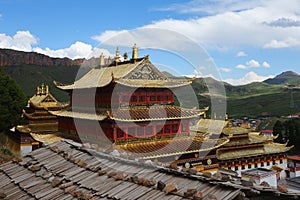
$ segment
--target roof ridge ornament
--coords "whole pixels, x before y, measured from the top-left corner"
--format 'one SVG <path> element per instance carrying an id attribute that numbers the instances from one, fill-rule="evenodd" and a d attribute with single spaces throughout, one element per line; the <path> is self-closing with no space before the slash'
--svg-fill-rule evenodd
<path id="1" fill-rule="evenodd" d="M 119 64 L 120 60 L 119 49 L 117 46 L 116 51 L 115 60 L 116 66 L 118 62 Z"/>
<path id="2" fill-rule="evenodd" d="M 132 49 L 132 60 L 135 62 L 138 58 L 138 48 L 136 44 L 135 43 Z"/>
<path id="3" fill-rule="evenodd" d="M 100 67 L 103 67 L 105 65 L 105 61 L 104 57 L 103 52 L 102 52 L 99 59 L 99 63 Z"/>

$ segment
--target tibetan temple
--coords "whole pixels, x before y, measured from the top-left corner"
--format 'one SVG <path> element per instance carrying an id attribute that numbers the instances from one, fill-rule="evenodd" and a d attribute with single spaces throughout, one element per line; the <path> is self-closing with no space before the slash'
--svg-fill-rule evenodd
<path id="1" fill-rule="evenodd" d="M 276 136 L 266 136 L 262 133 L 254 132 L 250 132 L 250 129 L 247 129 L 239 127 L 225 127 L 222 132 L 222 136 L 228 138 L 229 142 L 225 144 L 221 147 L 217 149 L 216 154 L 217 159 L 219 160 L 219 164 L 221 168 L 230 169 L 238 172 L 241 176 L 241 172 L 257 168 L 264 168 L 271 169 L 277 171 L 278 180 L 279 179 L 285 178 L 286 174 L 285 170 L 287 167 L 287 156 L 286 152 L 290 150 L 293 146 L 289 147 L 285 146 L 288 144 L 281 144 L 273 142 Z"/>
<path id="2" fill-rule="evenodd" d="M 286 164 L 286 153 L 291 147 L 274 143 L 272 137 L 251 133 L 231 127 L 226 120 L 206 119 L 205 114 L 209 108 L 197 109 L 188 109 L 176 105 L 175 101 L 176 97 L 174 91 L 190 85 L 193 79 L 171 79 L 157 69 L 151 62 L 148 56 L 138 58 L 138 49 L 135 44 L 132 51 L 132 58 L 128 60 L 124 55 L 124 61 L 120 60 L 118 49 L 114 61 L 109 64 L 104 64 L 104 56 L 100 55 L 100 66 L 93 69 L 69 86 L 54 81 L 55 86 L 69 93 L 70 97 L 70 106 L 60 110 L 50 112 L 57 117 L 59 130 L 68 134 L 77 134 L 83 142 L 100 144 L 104 141 L 109 141 L 120 152 L 129 152 L 132 157 L 155 162 L 171 162 L 186 168 L 195 168 L 199 171 L 215 172 L 220 167 L 224 169 L 231 169 L 239 172 L 256 167 L 270 168 L 276 164 Z"/>
<path id="3" fill-rule="evenodd" d="M 23 110 L 23 115 L 26 121 L 28 121 L 28 128 L 33 132 L 58 131 L 58 124 L 57 117 L 49 113 L 49 111 L 59 110 L 64 108 L 64 105 L 57 101 L 50 92 L 49 89 L 48 85 L 43 84 L 40 86 L 38 86 L 35 95 L 29 99 L 27 107 Z"/>

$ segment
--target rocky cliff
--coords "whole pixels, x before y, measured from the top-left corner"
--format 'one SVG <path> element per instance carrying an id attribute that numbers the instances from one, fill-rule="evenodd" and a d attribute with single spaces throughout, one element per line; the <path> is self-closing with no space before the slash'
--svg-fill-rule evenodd
<path id="1" fill-rule="evenodd" d="M 94 66 L 95 65 L 99 62 L 99 58 L 93 58 L 88 60 L 84 59 L 74 59 L 74 60 L 67 58 L 53 58 L 39 53 L 33 52 L 27 52 L 19 51 L 8 49 L 0 49 L 0 66 L 17 66 L 26 64 L 30 65 L 49 66 L 79 66 L 83 63 L 86 65 Z"/>

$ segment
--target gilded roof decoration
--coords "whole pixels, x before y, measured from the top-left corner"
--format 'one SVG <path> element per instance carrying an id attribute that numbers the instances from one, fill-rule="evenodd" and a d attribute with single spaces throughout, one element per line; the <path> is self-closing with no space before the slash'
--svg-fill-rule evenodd
<path id="1" fill-rule="evenodd" d="M 287 147 L 286 144 L 280 144 L 272 142 L 268 143 L 257 145 L 248 146 L 248 148 L 244 146 L 244 149 L 243 147 L 237 148 L 234 150 L 230 150 L 230 146 L 229 148 L 223 148 L 217 149 L 216 155 L 219 160 L 228 160 L 233 159 L 250 157 L 262 155 L 279 153 L 283 153 L 288 151 L 293 148 L 293 146 Z"/>
<path id="2" fill-rule="evenodd" d="M 94 68 L 92 69 L 86 74 L 81 78 L 70 85 L 65 85 L 58 82 L 54 81 L 54 83 L 59 89 L 66 90 L 79 89 L 90 88 L 103 87 L 111 83 L 111 82 L 115 82 L 126 86 L 133 87 L 155 87 L 162 88 L 160 87 L 169 88 L 180 87 L 191 83 L 191 80 L 185 80 L 169 79 L 161 72 L 145 57 L 135 60 L 135 62 L 129 61 L 119 62 L 118 65 L 112 64 L 106 67 Z"/>

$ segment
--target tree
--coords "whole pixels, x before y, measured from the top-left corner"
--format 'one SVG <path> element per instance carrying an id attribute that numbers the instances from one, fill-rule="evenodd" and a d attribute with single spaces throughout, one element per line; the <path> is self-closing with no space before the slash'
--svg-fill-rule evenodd
<path id="1" fill-rule="evenodd" d="M 282 121 L 277 120 L 275 124 L 274 125 L 273 130 L 273 134 L 276 136 L 278 137 L 275 139 L 275 142 L 282 143 L 283 141 L 283 136 L 282 134 L 283 126 L 281 122 Z"/>
<path id="2" fill-rule="evenodd" d="M 0 102 L 0 131 L 14 126 L 18 124 L 21 118 L 22 110 L 26 104 L 27 100 L 26 96 L 25 95 L 14 80 L 5 73 L 2 67 L 0 67 L 0 97 L 1 95 Z"/>

